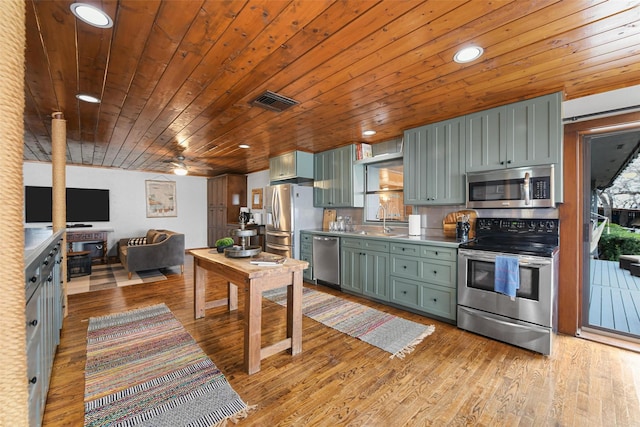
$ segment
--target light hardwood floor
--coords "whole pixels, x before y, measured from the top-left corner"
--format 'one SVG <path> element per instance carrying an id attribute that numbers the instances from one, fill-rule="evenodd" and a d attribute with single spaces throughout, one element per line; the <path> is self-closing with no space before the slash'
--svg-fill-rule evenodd
<path id="1" fill-rule="evenodd" d="M 82 426 L 87 318 L 164 302 L 226 376 L 232 386 L 246 402 L 257 407 L 239 426 L 327 426 L 342 425 L 365 426 L 441 425 L 524 426 L 640 426 L 640 354 L 573 337 L 557 336 L 551 356 L 547 357 L 459 330 L 455 326 L 342 294 L 348 298 L 414 321 L 436 325 L 436 331 L 403 360 L 389 358 L 388 353 L 324 326 L 308 318 L 303 318 L 303 353 L 293 358 L 285 351 L 262 361 L 260 372 L 249 376 L 242 369 L 243 313 L 242 292 L 238 312 L 227 313 L 224 308 L 210 309 L 204 319 L 193 319 L 192 260 L 189 256 L 184 276 L 169 273 L 167 281 L 69 296 L 69 316 L 64 321 L 61 344 L 56 357 L 43 426 Z M 264 299 L 263 342 L 284 338 L 285 309 Z M 219 292 L 210 290 L 208 299 L 213 299 Z M 320 290 L 336 293 L 320 286 Z"/>

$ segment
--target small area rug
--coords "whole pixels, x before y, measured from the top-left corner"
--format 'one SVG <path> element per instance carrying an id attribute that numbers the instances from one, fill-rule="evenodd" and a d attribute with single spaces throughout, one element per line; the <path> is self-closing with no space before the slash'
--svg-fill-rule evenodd
<path id="1" fill-rule="evenodd" d="M 413 351 L 418 344 L 435 331 L 435 325 L 425 325 L 408 320 L 341 298 L 305 287 L 303 291 L 303 314 L 327 326 L 368 343 L 390 353 L 392 358 L 396 357 L 401 358 Z M 283 287 L 263 293 L 264 297 L 286 307 L 286 291 Z"/>
<path id="2" fill-rule="evenodd" d="M 133 272 L 130 280 L 128 274 L 121 264 L 104 264 L 102 265 L 96 265 L 92 266 L 91 275 L 76 277 L 72 277 L 67 285 L 67 293 L 68 295 L 127 286 L 158 281 L 167 280 L 166 276 L 156 269 L 147 271 Z"/>
<path id="3" fill-rule="evenodd" d="M 224 425 L 227 420 L 237 420 L 246 417 L 250 408 L 232 388 L 225 377 L 194 340 L 164 303 L 122 313 L 89 319 L 87 338 L 87 357 L 85 373 L 85 427 L 94 426 L 209 426 Z"/>

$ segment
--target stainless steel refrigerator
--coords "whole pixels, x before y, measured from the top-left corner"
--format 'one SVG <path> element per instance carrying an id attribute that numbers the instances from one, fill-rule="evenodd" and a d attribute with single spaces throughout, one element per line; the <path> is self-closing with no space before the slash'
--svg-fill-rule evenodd
<path id="1" fill-rule="evenodd" d="M 267 187 L 265 198 L 266 222 L 265 226 L 266 236 L 266 251 L 272 253 L 298 259 L 300 254 L 300 230 L 322 228 L 322 208 L 313 208 L 313 187 L 293 184 L 281 184 Z"/>

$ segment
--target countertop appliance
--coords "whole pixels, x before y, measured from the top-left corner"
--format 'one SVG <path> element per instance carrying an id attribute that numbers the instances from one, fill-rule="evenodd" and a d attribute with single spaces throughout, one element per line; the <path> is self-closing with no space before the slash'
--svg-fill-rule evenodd
<path id="1" fill-rule="evenodd" d="M 293 258 L 299 259 L 300 245 L 299 231 L 305 229 L 315 229 L 321 227 L 322 221 L 322 208 L 313 208 L 313 187 L 291 184 L 282 184 L 266 187 L 265 204 L 266 217 L 265 230 L 266 238 L 265 244 L 267 252 L 273 253 Z"/>
<path id="2" fill-rule="evenodd" d="M 313 275 L 317 283 L 335 288 L 340 290 L 340 241 L 339 237 L 327 236 L 316 236 L 313 236 Z"/>
<path id="3" fill-rule="evenodd" d="M 534 208 L 555 207 L 554 188 L 554 165 L 530 166 L 529 167 L 511 168 L 489 171 L 467 173 L 467 197 L 466 204 L 467 208 Z"/>
<path id="4" fill-rule="evenodd" d="M 557 300 L 559 233 L 559 219 L 480 218 L 476 223 L 476 239 L 459 245 L 458 256 L 458 295 L 457 324 L 460 328 L 547 355 L 551 352 L 553 335 L 557 328 Z M 519 275 L 519 287 L 514 298 L 495 291 L 494 284 L 496 269 L 496 257 L 502 255 L 517 259 Z"/>

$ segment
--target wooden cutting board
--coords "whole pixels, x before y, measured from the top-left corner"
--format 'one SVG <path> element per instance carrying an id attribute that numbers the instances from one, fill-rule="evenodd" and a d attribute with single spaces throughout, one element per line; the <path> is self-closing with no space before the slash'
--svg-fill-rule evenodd
<path id="1" fill-rule="evenodd" d="M 330 227 L 329 226 L 330 222 L 335 221 L 336 221 L 336 217 L 337 213 L 336 209 L 324 209 L 323 218 L 323 230 L 328 231 Z"/>

